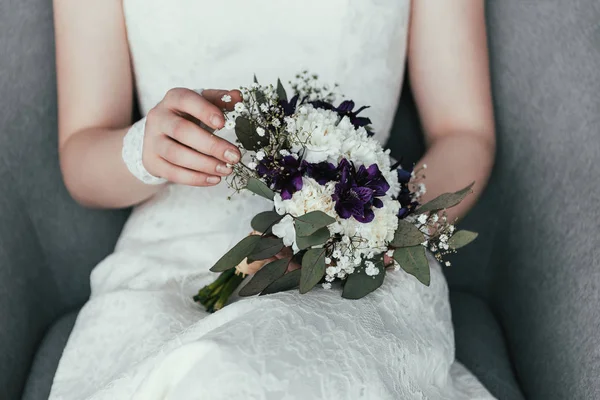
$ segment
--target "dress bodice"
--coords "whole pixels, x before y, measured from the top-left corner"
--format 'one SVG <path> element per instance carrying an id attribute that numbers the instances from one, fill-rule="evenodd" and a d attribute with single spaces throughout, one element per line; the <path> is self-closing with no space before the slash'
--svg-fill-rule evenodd
<path id="1" fill-rule="evenodd" d="M 378 139 L 385 143 L 390 131 L 402 85 L 404 68 L 410 5 L 410 0 L 305 0 L 296 2 L 275 0 L 231 0 L 220 2 L 211 2 L 199 0 L 123 0 L 129 42 L 141 111 L 145 114 L 162 99 L 167 90 L 174 87 L 232 89 L 251 83 L 254 73 L 261 83 L 275 83 L 278 77 L 286 83 L 303 68 L 319 75 L 324 83 L 339 83 L 339 91 L 360 105 L 373 106 L 364 115 L 371 118 Z"/>

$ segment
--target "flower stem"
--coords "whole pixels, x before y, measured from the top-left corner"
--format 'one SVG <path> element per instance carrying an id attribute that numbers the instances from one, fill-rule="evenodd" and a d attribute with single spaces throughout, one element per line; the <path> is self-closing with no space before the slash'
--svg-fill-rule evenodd
<path id="1" fill-rule="evenodd" d="M 199 290 L 198 294 L 193 297 L 194 301 L 199 303 L 204 306 L 207 311 L 211 313 L 223 307 L 231 295 L 243 280 L 244 276 L 236 274 L 236 269 L 232 268 L 220 274 L 218 278 L 212 283 Z"/>

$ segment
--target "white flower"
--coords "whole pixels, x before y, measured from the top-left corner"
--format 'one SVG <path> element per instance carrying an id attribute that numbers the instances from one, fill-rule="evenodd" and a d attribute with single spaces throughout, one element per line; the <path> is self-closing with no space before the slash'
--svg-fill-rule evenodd
<path id="1" fill-rule="evenodd" d="M 322 287 L 327 290 L 331 289 L 331 283 L 327 282 L 326 282 L 322 284 Z"/>
<path id="2" fill-rule="evenodd" d="M 337 273 L 339 269 L 339 268 L 334 267 L 332 266 L 326 268 L 326 274 L 329 275 L 333 275 Z"/>
<path id="3" fill-rule="evenodd" d="M 274 201 L 274 205 L 277 212 L 281 215 L 288 213 L 295 217 L 300 216 L 312 211 L 321 211 L 336 219 L 337 214 L 334 208 L 334 203 L 332 198 L 335 188 L 335 183 L 331 182 L 324 186 L 319 184 L 313 178 L 303 177 L 303 186 L 302 190 L 295 192 L 290 200 L 283 200 L 280 194 L 275 194 Z"/>
<path id="4" fill-rule="evenodd" d="M 368 262 L 364 264 L 366 265 L 365 272 L 368 276 L 375 276 L 379 274 L 380 272 L 378 268 L 374 266 L 376 265 L 375 264 L 371 262 L 371 263 Z"/>
<path id="5" fill-rule="evenodd" d="M 450 261 L 446 261 L 445 264 L 447 267 L 450 267 L 451 265 Z"/>
<path id="6" fill-rule="evenodd" d="M 330 275 L 327 275 L 326 274 L 325 279 L 327 282 L 331 282 L 336 279 L 335 278 L 335 277 Z"/>
<path id="7" fill-rule="evenodd" d="M 234 109 L 236 112 L 240 113 L 246 110 L 246 109 L 245 105 L 241 102 L 239 102 L 235 104 Z"/>
<path id="8" fill-rule="evenodd" d="M 446 234 L 442 234 L 441 236 L 440 234 L 439 240 L 442 242 L 447 242 L 448 240 L 448 236 Z"/>
<path id="9" fill-rule="evenodd" d="M 421 224 L 425 224 L 427 222 L 428 218 L 429 217 L 425 214 L 422 214 L 418 216 L 417 221 Z"/>
<path id="10" fill-rule="evenodd" d="M 282 239 L 285 246 L 291 246 L 295 254 L 299 251 L 296 242 L 296 234 L 294 226 L 294 219 L 289 215 L 284 216 L 280 222 L 272 226 L 272 233 L 276 236 Z"/>
<path id="11" fill-rule="evenodd" d="M 276 127 L 280 127 L 281 125 L 281 123 L 279 119 L 275 119 L 272 121 L 272 125 Z"/>
<path id="12" fill-rule="evenodd" d="M 448 229 L 451 234 L 454 233 L 455 229 L 455 226 L 454 225 L 450 225 L 449 224 Z"/>
<path id="13" fill-rule="evenodd" d="M 327 257 L 325 257 L 325 264 L 328 265 L 332 263 L 332 262 L 331 258 Z"/>
<path id="14" fill-rule="evenodd" d="M 224 102 L 227 103 L 231 102 L 232 99 L 230 95 L 225 95 L 220 99 Z"/>
<path id="15" fill-rule="evenodd" d="M 267 104 L 265 103 L 264 103 L 260 105 L 260 110 L 264 113 L 265 113 L 269 112 L 269 108 Z"/>
<path id="16" fill-rule="evenodd" d="M 247 166 L 248 166 L 249 169 L 254 170 L 256 169 L 257 165 L 255 162 L 249 162 Z"/>
<path id="17" fill-rule="evenodd" d="M 256 131 L 258 135 L 258 136 L 263 137 L 265 136 L 265 131 L 262 127 L 258 127 L 257 126 Z"/>
<path id="18" fill-rule="evenodd" d="M 225 124 L 225 129 L 232 130 L 234 129 L 236 125 L 234 120 L 227 120 Z"/>
<path id="19" fill-rule="evenodd" d="M 291 134 L 290 136 L 292 148 L 292 152 L 297 153 L 305 149 L 304 156 L 305 160 L 309 162 L 316 163 L 324 161 L 329 159 L 332 162 L 337 163 L 341 153 L 341 147 L 345 136 L 342 129 L 338 125 L 339 117 L 337 113 L 331 110 L 317 109 L 309 105 L 300 107 L 299 114 L 295 114 L 295 123 L 291 123 L 286 120 L 287 125 L 287 129 Z M 293 126 L 294 130 L 290 131 Z"/>
<path id="20" fill-rule="evenodd" d="M 257 153 L 256 151 L 256 159 L 260 161 L 264 159 L 265 155 L 265 152 L 261 150 L 260 149 Z"/>
<path id="21" fill-rule="evenodd" d="M 392 240 L 395 232 L 398 226 L 398 221 L 397 214 L 400 208 L 400 203 L 388 196 L 380 197 L 383 203 L 383 207 L 379 208 L 373 208 L 374 218 L 370 223 L 362 223 L 353 218 L 343 219 L 339 219 L 340 230 L 342 234 L 350 238 L 354 238 L 351 246 L 360 254 L 368 256 L 370 252 L 372 256 L 379 254 L 386 250 L 388 242 Z M 358 258 L 355 254 L 354 258 Z"/>

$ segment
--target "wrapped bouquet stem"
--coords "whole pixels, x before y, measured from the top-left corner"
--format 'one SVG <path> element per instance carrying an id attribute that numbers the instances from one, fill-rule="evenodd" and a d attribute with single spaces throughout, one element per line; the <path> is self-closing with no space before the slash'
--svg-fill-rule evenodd
<path id="1" fill-rule="evenodd" d="M 430 273 L 425 251 L 430 251 L 438 260 L 475 239 L 478 234 L 467 231 L 458 231 L 446 217 L 445 210 L 458 204 L 471 192 L 471 185 L 456 192 L 444 194 L 425 204 L 419 202 L 425 190 L 423 182 L 425 165 L 419 171 L 393 164 L 389 154 L 372 136 L 369 119 L 360 115 L 367 107 L 356 108 L 354 101 L 346 100 L 334 105 L 335 95 L 327 86 L 320 86 L 315 76 L 303 72 L 292 86 L 294 94 L 289 98 L 282 84 L 262 86 L 255 81 L 251 86 L 242 88 L 243 101 L 236 104 L 233 111 L 226 113 L 226 129 L 234 129 L 240 149 L 248 161 L 237 164 L 228 182 L 235 191 L 249 191 L 272 203 L 274 209 L 255 215 L 251 222 L 253 233 L 242 240 L 216 262 L 210 271 L 222 273 L 215 282 L 201 289 L 194 299 L 211 311 L 220 310 L 248 273 L 254 276 L 240 291 L 240 296 L 263 295 L 297 288 L 300 293 L 307 293 L 319 284 L 325 289 L 331 289 L 331 281 L 342 281 L 342 298 L 359 299 L 381 286 L 389 269 L 402 270 L 426 285 L 430 284 Z M 296 262 L 301 268 L 291 268 Z"/>

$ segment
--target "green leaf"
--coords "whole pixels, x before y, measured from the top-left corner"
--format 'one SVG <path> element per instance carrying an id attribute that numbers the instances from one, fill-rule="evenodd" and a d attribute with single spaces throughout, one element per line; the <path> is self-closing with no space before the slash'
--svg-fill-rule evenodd
<path id="1" fill-rule="evenodd" d="M 348 275 L 343 288 L 342 297 L 348 299 L 359 299 L 365 296 L 381 286 L 385 278 L 386 270 L 382 259 L 375 261 L 375 266 L 381 271 L 375 276 L 366 275 L 364 263 L 359 270 L 355 270 L 355 272 Z"/>
<path id="2" fill-rule="evenodd" d="M 255 93 L 256 95 L 256 100 L 259 105 L 267 103 L 267 99 L 263 91 L 257 89 Z"/>
<path id="3" fill-rule="evenodd" d="M 256 131 L 257 125 L 252 121 L 246 117 L 242 116 L 238 116 L 235 121 L 236 124 L 235 129 L 236 137 L 245 149 L 250 150 L 257 151 L 269 144 L 270 139 L 268 135 L 261 137 Z"/>
<path id="4" fill-rule="evenodd" d="M 222 256 L 210 270 L 213 272 L 222 272 L 235 267 L 250 254 L 251 254 L 261 238 L 259 235 L 251 235 L 243 239 L 224 255 Z"/>
<path id="5" fill-rule="evenodd" d="M 335 219 L 321 211 L 313 211 L 301 216 L 295 218 L 295 226 L 296 232 L 298 236 L 307 236 L 311 235 L 320 229 L 329 225 L 335 221 Z"/>
<path id="6" fill-rule="evenodd" d="M 257 231 L 263 233 L 269 233 L 271 227 L 282 219 L 284 217 L 273 211 L 267 211 L 258 214 L 252 219 L 251 224 L 252 228 Z"/>
<path id="7" fill-rule="evenodd" d="M 325 227 L 318 230 L 309 236 L 299 236 L 297 233 L 296 241 L 298 248 L 301 250 L 314 246 L 323 244 L 328 241 L 331 235 L 328 229 Z"/>
<path id="8" fill-rule="evenodd" d="M 248 258 L 248 264 L 258 260 L 262 260 L 267 259 L 276 255 L 283 249 L 284 245 L 282 239 L 275 237 L 262 237 Z"/>
<path id="9" fill-rule="evenodd" d="M 455 250 L 465 246 L 469 244 L 473 241 L 478 237 L 478 233 L 466 230 L 459 230 L 452 235 L 449 239 L 448 244 L 450 248 Z"/>
<path id="10" fill-rule="evenodd" d="M 405 220 L 399 220 L 398 227 L 395 232 L 393 240 L 390 243 L 391 246 L 397 248 L 406 247 L 410 247 L 418 245 L 424 242 L 425 240 L 424 234 L 413 224 Z"/>
<path id="11" fill-rule="evenodd" d="M 296 270 L 289 272 L 285 274 L 274 282 L 270 284 L 267 288 L 262 291 L 260 295 L 272 294 L 297 288 L 299 286 L 300 282 L 301 273 L 302 269 L 296 269 Z"/>
<path id="12" fill-rule="evenodd" d="M 276 92 L 278 96 L 279 100 L 287 101 L 287 94 L 279 78 L 277 81 L 277 87 Z"/>
<path id="13" fill-rule="evenodd" d="M 474 182 L 465 188 L 457 192 L 453 193 L 446 193 L 439 196 L 415 210 L 415 214 L 422 214 L 426 212 L 430 212 L 437 211 L 450 208 L 455 206 L 461 202 L 468 194 L 472 193 Z"/>
<path id="14" fill-rule="evenodd" d="M 253 79 L 254 83 L 259 84 L 259 82 L 258 82 L 256 74 L 255 73 Z"/>
<path id="15" fill-rule="evenodd" d="M 302 260 L 301 276 L 300 283 L 300 293 L 303 294 L 309 291 L 321 280 L 325 273 L 325 257 L 326 251 L 325 247 L 320 249 L 311 249 L 306 252 Z"/>
<path id="16" fill-rule="evenodd" d="M 425 248 L 421 245 L 412 247 L 401 248 L 395 249 L 393 258 L 397 261 L 402 269 L 409 274 L 414 276 L 422 283 L 428 287 L 430 284 L 430 269 L 428 261 L 426 257 Z"/>
<path id="17" fill-rule="evenodd" d="M 290 258 L 283 258 L 264 265 L 240 291 L 239 295 L 243 297 L 246 296 L 250 296 L 258 294 L 278 279 L 283 276 L 290 262 Z"/>
<path id="18" fill-rule="evenodd" d="M 246 189 L 269 200 L 274 200 L 274 192 L 263 182 L 256 178 L 249 178 L 247 184 Z"/>

